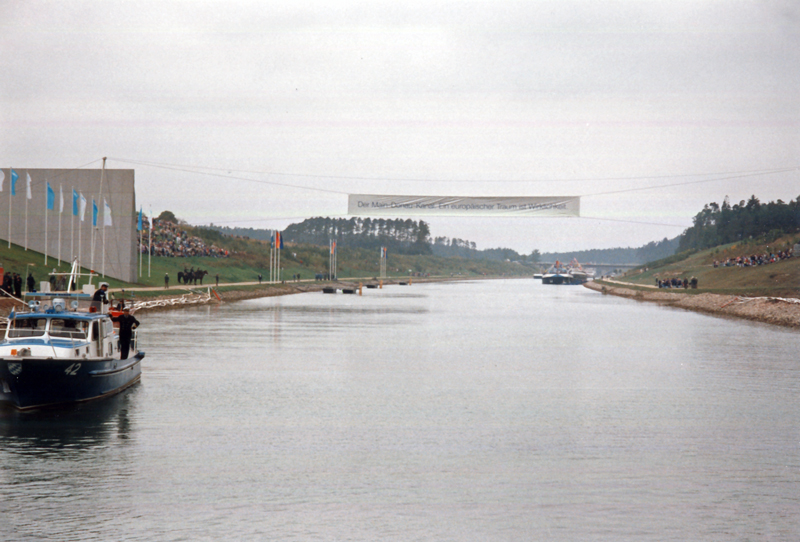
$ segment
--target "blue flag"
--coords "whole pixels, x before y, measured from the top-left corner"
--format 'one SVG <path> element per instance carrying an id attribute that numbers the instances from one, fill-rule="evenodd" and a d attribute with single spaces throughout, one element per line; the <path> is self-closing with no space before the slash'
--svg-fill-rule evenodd
<path id="1" fill-rule="evenodd" d="M 97 226 L 98 208 L 94 199 L 93 197 L 92 204 L 92 226 L 95 227 Z"/>
<path id="2" fill-rule="evenodd" d="M 16 190 L 15 186 L 19 176 L 13 169 L 10 170 L 11 174 L 11 194 L 12 196 L 16 195 Z"/>
<path id="3" fill-rule="evenodd" d="M 77 192 L 74 188 L 73 191 L 73 216 L 78 216 L 78 205 L 79 197 Z"/>
<path id="4" fill-rule="evenodd" d="M 48 180 L 46 184 L 47 197 L 46 206 L 47 210 L 54 210 L 55 200 L 55 196 L 54 191 L 50 185 Z"/>
<path id="5" fill-rule="evenodd" d="M 138 217 L 138 222 L 137 231 L 142 231 L 143 227 L 142 219 L 143 219 L 142 209 L 140 206 L 140 211 Z"/>

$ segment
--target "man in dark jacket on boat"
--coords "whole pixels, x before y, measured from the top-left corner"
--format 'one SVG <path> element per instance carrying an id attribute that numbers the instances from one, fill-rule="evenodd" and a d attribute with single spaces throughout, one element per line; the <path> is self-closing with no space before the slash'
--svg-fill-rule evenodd
<path id="1" fill-rule="evenodd" d="M 121 356 L 119 358 L 123 360 L 128 358 L 129 349 L 132 336 L 132 331 L 139 326 L 139 322 L 135 317 L 130 314 L 130 308 L 124 307 L 122 316 L 112 317 L 112 321 L 119 323 L 119 335 Z"/>
<path id="2" fill-rule="evenodd" d="M 96 312 L 100 312 L 102 305 L 108 304 L 109 302 L 107 295 L 108 285 L 104 282 L 96 292 L 95 290 L 90 307 Z"/>

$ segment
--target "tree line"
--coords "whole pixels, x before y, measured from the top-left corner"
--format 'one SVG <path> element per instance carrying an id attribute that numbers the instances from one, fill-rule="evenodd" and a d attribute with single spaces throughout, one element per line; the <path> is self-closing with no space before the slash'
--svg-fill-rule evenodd
<path id="1" fill-rule="evenodd" d="M 731 206 L 727 195 L 720 206 L 715 202 L 707 204 L 693 219 L 693 225 L 684 231 L 680 238 L 678 250 L 683 251 L 694 249 L 698 250 L 751 238 L 765 237 L 767 243 L 784 235 L 800 231 L 800 197 L 787 203 L 780 200 L 763 203 L 753 194 L 747 201 L 743 200 Z"/>
<path id="2" fill-rule="evenodd" d="M 665 238 L 660 241 L 654 241 L 637 248 L 623 248 L 597 249 L 559 253 L 542 253 L 542 261 L 550 262 L 558 260 L 568 262 L 574 258 L 583 263 L 593 262 L 598 263 L 640 264 L 654 261 L 668 257 L 674 254 L 678 247 L 680 236 L 672 239 Z"/>
<path id="3" fill-rule="evenodd" d="M 385 246 L 390 251 L 402 254 L 431 254 L 429 225 L 422 220 L 401 219 L 365 218 L 358 217 L 344 218 L 314 217 L 287 227 L 282 233 L 284 241 L 327 246 L 330 241 L 336 241 L 338 246 L 351 248 L 378 249 Z"/>

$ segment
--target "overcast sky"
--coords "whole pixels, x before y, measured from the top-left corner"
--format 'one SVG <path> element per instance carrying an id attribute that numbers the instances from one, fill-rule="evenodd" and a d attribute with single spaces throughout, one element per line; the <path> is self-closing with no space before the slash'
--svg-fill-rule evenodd
<path id="1" fill-rule="evenodd" d="M 523 253 L 639 245 L 680 234 L 704 204 L 729 196 L 733 204 L 754 194 L 764 201 L 800 197 L 800 3 L 793 1 L 665 1 L 381 2 L 163 1 L 149 2 L 0 0 L 0 159 L 3 168 L 72 168 L 108 157 L 108 168 L 135 168 L 138 203 L 157 214 L 166 208 L 190 223 L 278 229 L 311 216 L 346 216 L 348 193 L 466 196 L 582 196 L 580 218 L 429 218 L 433 235 L 474 240 L 479 248 L 510 247 Z"/>

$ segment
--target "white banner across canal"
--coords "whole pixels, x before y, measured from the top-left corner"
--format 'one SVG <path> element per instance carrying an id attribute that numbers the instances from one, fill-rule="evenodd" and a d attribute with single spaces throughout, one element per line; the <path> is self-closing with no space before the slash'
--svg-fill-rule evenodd
<path id="1" fill-rule="evenodd" d="M 359 216 L 490 216 L 501 217 L 518 216 L 522 217 L 545 216 L 579 216 L 580 197 L 463 197 L 417 196 L 361 195 L 350 194 L 348 202 L 348 214 Z"/>

